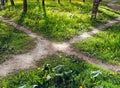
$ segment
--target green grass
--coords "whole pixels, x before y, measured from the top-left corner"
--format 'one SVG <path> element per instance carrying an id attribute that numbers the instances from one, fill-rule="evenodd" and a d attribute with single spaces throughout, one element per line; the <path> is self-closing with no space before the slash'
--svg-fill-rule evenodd
<path id="1" fill-rule="evenodd" d="M 120 84 L 120 74 L 117 73 L 104 70 L 94 65 L 89 64 L 78 58 L 74 56 L 67 56 L 60 54 L 56 55 L 50 56 L 39 61 L 37 63 L 38 68 L 37 69 L 33 69 L 25 71 L 21 71 L 9 76 L 2 78 L 0 82 L 0 87 L 3 88 L 16 88 L 25 86 L 23 87 L 26 88 L 33 88 L 33 85 L 39 85 L 39 88 L 82 88 L 79 86 L 82 86 L 84 88 L 96 88 L 100 86 L 104 88 L 119 88 Z M 94 73 L 95 72 L 97 73 Z"/>
<path id="2" fill-rule="evenodd" d="M 117 24 L 112 26 L 103 31 L 102 31 L 94 36 L 90 38 L 83 40 L 74 44 L 73 44 L 75 48 L 84 53 L 88 55 L 89 56 L 95 57 L 104 61 L 106 61 L 113 64 L 117 64 L 120 65 L 120 32 L 119 27 L 120 29 L 120 23 Z"/>
<path id="3" fill-rule="evenodd" d="M 4 16 L 9 18 L 17 22 L 21 25 L 23 25 L 29 28 L 35 32 L 48 38 L 55 41 L 63 41 L 68 40 L 76 34 L 86 31 L 90 28 L 96 26 L 101 23 L 104 23 L 113 18 L 117 17 L 119 14 L 119 13 L 111 9 L 106 6 L 101 6 L 98 13 L 97 20 L 91 20 L 90 17 L 91 17 L 92 1 L 87 1 L 86 3 L 80 2 L 82 1 L 77 1 L 70 3 L 67 1 L 62 1 L 61 4 L 59 4 L 55 1 L 46 0 L 46 6 L 44 7 L 42 7 L 40 3 L 36 3 L 35 1 L 28 0 L 28 12 L 25 14 L 22 13 L 22 1 L 20 0 L 15 0 L 16 5 L 13 7 L 8 4 L 6 10 L 0 12 L 0 15 L 4 15 Z"/>
<path id="4" fill-rule="evenodd" d="M 21 32 L 14 28 L 15 27 L 10 26 L 7 24 L 0 21 L 0 63 L 4 62 L 6 59 L 10 58 L 11 55 L 16 54 L 24 53 L 32 49 L 33 48 L 35 43 L 34 42 L 32 38 Z"/>

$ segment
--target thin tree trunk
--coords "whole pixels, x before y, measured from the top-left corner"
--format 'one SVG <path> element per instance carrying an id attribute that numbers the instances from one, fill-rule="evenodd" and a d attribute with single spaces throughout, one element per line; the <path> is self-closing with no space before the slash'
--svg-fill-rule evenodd
<path id="1" fill-rule="evenodd" d="M 45 2 L 46 1 L 42 0 L 42 6 L 45 6 Z"/>
<path id="2" fill-rule="evenodd" d="M 59 5 L 60 4 L 60 0 L 58 0 Z"/>
<path id="3" fill-rule="evenodd" d="M 85 0 L 82 1 L 85 2 Z"/>
<path id="4" fill-rule="evenodd" d="M 97 14 L 99 5 L 102 0 L 94 0 L 93 2 L 93 6 L 91 19 L 96 19 Z"/>
<path id="5" fill-rule="evenodd" d="M 1 0 L 1 5 L 5 5 L 4 0 Z"/>
<path id="6" fill-rule="evenodd" d="M 26 13 L 27 11 L 27 0 L 23 0 L 23 12 Z"/>
<path id="7" fill-rule="evenodd" d="M 14 0 L 10 0 L 12 6 L 16 5 L 14 4 Z"/>
<path id="8" fill-rule="evenodd" d="M 5 9 L 5 4 L 4 0 L 1 0 L 1 9 Z"/>

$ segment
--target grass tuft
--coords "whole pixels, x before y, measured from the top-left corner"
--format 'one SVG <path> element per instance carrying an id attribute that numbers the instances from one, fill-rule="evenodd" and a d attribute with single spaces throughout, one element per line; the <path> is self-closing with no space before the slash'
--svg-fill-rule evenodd
<path id="1" fill-rule="evenodd" d="M 74 56 L 66 56 L 63 54 L 59 54 L 57 55 L 53 55 L 43 59 L 39 61 L 38 62 L 37 64 L 38 68 L 36 69 L 26 70 L 18 72 L 17 73 L 3 78 L 0 83 L 0 87 L 11 88 L 16 88 L 25 86 L 23 87 L 26 88 L 32 88 L 36 85 L 39 88 L 76 88 L 82 87 L 85 88 L 94 88 L 98 87 L 113 88 L 119 88 L 120 84 L 120 75 L 117 73 L 104 70 L 94 65 L 89 64 L 78 58 Z"/>
<path id="2" fill-rule="evenodd" d="M 75 48 L 89 56 L 95 57 L 104 61 L 106 61 L 113 64 L 117 64 L 120 65 L 120 32 L 119 27 L 120 29 L 120 23 L 117 24 L 112 26 L 108 28 L 103 31 L 102 31 L 94 36 L 90 38 L 83 40 L 74 44 L 73 44 Z"/>
<path id="3" fill-rule="evenodd" d="M 7 24 L 1 21 L 0 22 L 0 63 L 1 63 L 8 59 L 8 57 L 9 59 L 11 55 L 15 54 L 19 54 L 24 53 L 32 49 L 33 48 L 35 43 L 34 42 L 33 38 L 30 37 L 14 28 L 15 27 L 10 26 Z"/>

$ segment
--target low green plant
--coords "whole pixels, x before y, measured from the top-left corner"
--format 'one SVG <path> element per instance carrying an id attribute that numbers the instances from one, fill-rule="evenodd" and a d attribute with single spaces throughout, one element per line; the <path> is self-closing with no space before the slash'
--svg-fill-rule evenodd
<path id="1" fill-rule="evenodd" d="M 33 48 L 35 43 L 34 42 L 33 38 L 30 37 L 26 35 L 26 34 L 19 31 L 13 27 L 1 21 L 0 22 L 0 63 L 4 62 L 6 59 L 10 58 L 11 55 L 16 54 L 24 53 L 32 49 Z M 32 47 L 30 46 L 33 45 Z"/>
<path id="2" fill-rule="evenodd" d="M 74 56 L 68 56 L 61 54 L 56 55 L 50 56 L 39 61 L 37 63 L 38 68 L 25 71 L 22 71 L 18 72 L 15 74 L 2 78 L 0 82 L 0 87 L 9 88 L 67 88 L 94 88 L 98 87 L 109 88 L 119 88 L 120 84 L 120 74 L 115 72 L 111 72 L 100 68 L 95 65 L 93 65 L 89 64 L 82 60 Z"/>
<path id="3" fill-rule="evenodd" d="M 95 57 L 102 60 L 102 61 L 106 61 L 113 64 L 117 64 L 120 65 L 120 32 L 119 27 L 120 29 L 120 23 L 117 24 L 112 26 L 97 34 L 92 37 L 81 41 L 74 44 L 73 45 L 76 49 L 80 51 L 89 56 Z"/>

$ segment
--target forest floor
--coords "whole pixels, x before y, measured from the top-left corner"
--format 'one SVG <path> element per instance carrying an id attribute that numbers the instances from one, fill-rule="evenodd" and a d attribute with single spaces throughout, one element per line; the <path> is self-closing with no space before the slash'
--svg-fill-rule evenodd
<path id="1" fill-rule="evenodd" d="M 90 37 L 95 34 L 99 32 L 99 31 L 104 29 L 119 22 L 120 22 L 120 17 L 116 18 L 112 20 L 108 21 L 108 23 L 104 24 L 102 24 L 94 28 L 90 31 L 89 32 L 85 32 L 82 34 L 74 36 L 72 39 L 67 42 L 61 42 L 59 43 L 53 42 L 44 38 L 43 37 L 36 34 L 24 27 L 16 23 L 9 19 L 4 17 L 0 17 L 0 20 L 9 24 L 13 26 L 17 29 L 23 32 L 24 32 L 30 36 L 34 38 L 35 38 L 36 42 L 36 48 L 35 48 L 29 52 L 24 54 L 16 55 L 12 55 L 14 56 L 10 59 L 1 64 L 0 65 L 0 76 L 5 76 L 17 70 L 21 70 L 25 69 L 32 68 L 36 67 L 35 62 L 36 64 L 36 61 L 49 55 L 51 55 L 57 53 L 58 51 L 66 53 L 68 55 L 74 55 L 78 57 L 83 59 L 84 60 L 89 63 L 95 64 L 103 68 L 108 69 L 112 71 L 120 71 L 120 66 L 110 64 L 101 60 L 94 58 L 88 57 L 81 53 L 76 51 L 75 49 L 71 47 L 71 44 L 76 42 L 87 38 Z M 108 3 L 108 6 L 116 10 L 120 10 L 120 8 L 118 5 L 117 7 L 115 3 Z"/>
<path id="2" fill-rule="evenodd" d="M 115 5 L 116 2 L 109 2 L 107 5 L 111 8 L 116 10 L 120 10 L 120 6 Z"/>

